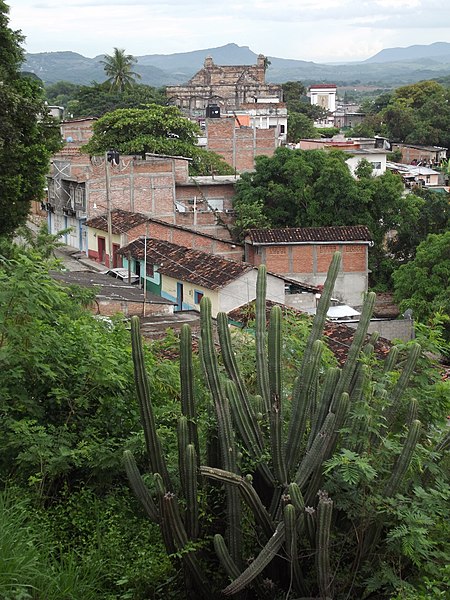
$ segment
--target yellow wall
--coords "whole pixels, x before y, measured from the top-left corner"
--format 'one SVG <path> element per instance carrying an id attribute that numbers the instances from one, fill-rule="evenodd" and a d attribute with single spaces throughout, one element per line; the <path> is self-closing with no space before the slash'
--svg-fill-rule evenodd
<path id="1" fill-rule="evenodd" d="M 202 292 L 205 296 L 210 298 L 212 305 L 212 315 L 215 316 L 219 310 L 219 305 L 218 292 L 213 290 L 209 290 L 201 286 L 182 281 L 183 285 L 183 303 L 188 304 L 191 309 L 199 310 L 199 305 L 194 303 L 195 295 L 194 297 L 195 291 Z M 176 301 L 177 297 L 177 279 L 172 278 L 162 274 L 162 286 L 161 291 L 163 296 Z"/>
<path id="2" fill-rule="evenodd" d="M 104 237 L 106 241 L 106 253 L 108 253 L 108 232 L 101 230 L 88 227 L 87 232 L 88 251 L 91 250 L 97 252 L 98 248 L 97 241 L 97 236 Z M 112 243 L 121 245 L 121 238 L 120 234 L 112 234 Z"/>

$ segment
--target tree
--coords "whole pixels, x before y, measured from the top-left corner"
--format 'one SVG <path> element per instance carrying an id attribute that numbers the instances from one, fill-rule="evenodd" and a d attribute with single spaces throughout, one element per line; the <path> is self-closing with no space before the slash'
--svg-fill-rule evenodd
<path id="1" fill-rule="evenodd" d="M 144 108 L 126 109 L 119 109 L 106 114 L 95 122 L 93 127 L 94 135 L 84 147 L 84 151 L 92 155 L 99 154 L 113 148 L 125 154 L 137 154 L 143 156 L 147 153 L 152 153 L 181 156 L 193 159 L 193 173 L 206 175 L 211 174 L 211 169 L 217 174 L 231 174 L 235 171 L 218 155 L 196 147 L 197 137 L 200 133 L 198 125 L 185 118 L 177 107 L 151 104 Z"/>
<path id="2" fill-rule="evenodd" d="M 23 38 L 19 32 L 12 31 L 9 27 L 8 8 L 4 2 L 0 0 L 0 180 L 0 235 L 13 233 L 17 226 L 25 222 L 29 211 L 31 200 L 42 198 L 50 156 L 60 145 L 59 132 L 52 120 L 48 119 L 44 101 L 43 90 L 37 80 L 21 76 L 19 69 L 24 57 L 21 45 Z"/>
<path id="3" fill-rule="evenodd" d="M 446 337 L 450 342 L 450 231 L 440 234 L 431 234 L 418 246 L 415 259 L 401 266 L 394 272 L 393 276 L 395 295 L 395 300 L 400 303 L 401 310 L 412 309 L 414 317 L 424 323 L 429 322 L 435 313 L 439 313 L 446 318 Z"/>
<path id="4" fill-rule="evenodd" d="M 105 60 L 101 61 L 104 66 L 105 73 L 109 78 L 106 82 L 110 84 L 111 89 L 116 89 L 120 91 L 124 91 L 124 89 L 133 85 L 136 79 L 140 79 L 142 77 L 137 73 L 132 71 L 133 65 L 137 63 L 137 59 L 131 55 L 125 54 L 125 49 L 114 48 L 114 52 L 113 55 L 105 55 Z"/>

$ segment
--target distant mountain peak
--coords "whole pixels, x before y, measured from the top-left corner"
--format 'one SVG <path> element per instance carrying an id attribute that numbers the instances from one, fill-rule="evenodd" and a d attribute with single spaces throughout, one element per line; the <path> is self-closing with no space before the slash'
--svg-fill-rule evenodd
<path id="1" fill-rule="evenodd" d="M 433 58 L 450 55 L 450 43 L 444 42 L 435 42 L 428 45 L 414 45 L 406 47 L 397 47 L 384 49 L 373 56 L 364 61 L 366 63 L 375 63 L 394 62 L 420 59 Z"/>

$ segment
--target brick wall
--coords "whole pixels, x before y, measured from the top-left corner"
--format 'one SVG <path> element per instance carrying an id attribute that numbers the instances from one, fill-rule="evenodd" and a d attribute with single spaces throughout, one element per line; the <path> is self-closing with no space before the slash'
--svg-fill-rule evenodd
<path id="1" fill-rule="evenodd" d="M 147 235 L 150 237 L 168 241 L 179 245 L 217 255 L 239 262 L 241 262 L 243 257 L 243 250 L 242 246 L 200 235 L 194 231 L 189 231 L 175 228 L 168 224 L 149 222 L 146 228 L 146 224 L 142 224 L 130 230 L 127 235 L 128 241 L 129 242 L 141 236 Z"/>
<path id="2" fill-rule="evenodd" d="M 206 126 L 207 148 L 222 156 L 224 160 L 239 172 L 253 170 L 254 164 L 255 156 L 260 155 L 272 156 L 277 146 L 276 129 L 259 129 L 248 127 L 235 127 L 235 117 L 232 118 L 206 119 Z"/>

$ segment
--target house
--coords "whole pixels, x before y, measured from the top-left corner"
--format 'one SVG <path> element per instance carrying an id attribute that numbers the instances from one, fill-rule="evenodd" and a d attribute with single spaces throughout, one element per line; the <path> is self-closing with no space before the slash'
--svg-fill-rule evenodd
<path id="1" fill-rule="evenodd" d="M 122 266 L 122 256 L 117 253 L 118 249 L 126 245 L 131 241 L 143 236 L 164 240 L 191 248 L 218 255 L 239 262 L 243 261 L 243 246 L 231 240 L 223 239 L 179 225 L 172 224 L 167 222 L 149 217 L 141 213 L 136 213 L 115 208 L 111 213 L 111 248 L 113 259 L 112 264 L 113 268 Z M 89 258 L 109 266 L 109 249 L 108 214 L 104 213 L 86 221 L 87 243 L 87 253 Z"/>
<path id="2" fill-rule="evenodd" d="M 270 101 L 275 105 L 282 102 L 282 85 L 270 84 L 265 82 L 266 58 L 260 54 L 255 65 L 216 65 L 211 57 L 206 57 L 203 68 L 194 75 L 185 85 L 177 86 L 167 86 L 166 93 L 169 103 L 175 105 L 189 118 L 203 118 L 220 116 L 221 113 L 232 113 L 237 110 L 241 110 L 244 105 Z"/>
<path id="3" fill-rule="evenodd" d="M 51 234 L 69 228 L 63 242 L 84 252 L 88 251 L 85 224 L 86 220 L 117 208 L 132 212 L 138 212 L 172 223 L 190 227 L 220 237 L 231 239 L 226 224 L 231 221 L 232 203 L 237 176 L 219 177 L 190 177 L 188 170 L 189 158 L 147 154 L 145 158 L 134 156 L 121 156 L 111 164 L 105 155 L 91 157 L 81 152 L 81 147 L 92 133 L 92 118 L 64 124 L 65 144 L 61 151 L 53 156 L 48 181 L 48 194 L 46 202 L 42 202 Z"/>
<path id="4" fill-rule="evenodd" d="M 373 244 L 368 228 L 364 226 L 297 228 L 263 229 L 249 229 L 244 240 L 245 260 L 256 267 L 264 263 L 269 271 L 308 284 L 316 286 L 324 284 L 331 259 L 336 250 L 341 252 L 341 266 L 335 286 L 335 296 L 340 302 L 353 306 L 360 306 L 368 287 L 368 248 Z"/>
<path id="5" fill-rule="evenodd" d="M 386 167 L 392 172 L 401 176 L 404 184 L 407 189 L 411 188 L 415 185 L 421 185 L 425 187 L 434 187 L 440 185 L 441 174 L 437 171 L 431 168 L 424 166 L 418 166 L 399 163 L 387 162 Z"/>
<path id="6" fill-rule="evenodd" d="M 54 271 L 50 275 L 63 286 L 70 286 L 74 285 L 96 290 L 95 302 L 91 306 L 92 313 L 103 316 L 110 317 L 120 313 L 127 317 L 135 315 L 141 316 L 152 315 L 156 316 L 173 314 L 174 303 L 169 300 L 148 292 L 144 295 L 143 290 L 136 285 L 132 285 L 99 272 L 85 271 Z"/>
<path id="7" fill-rule="evenodd" d="M 123 257 L 124 267 L 130 260 L 132 271 L 140 275 L 144 288 L 177 304 L 175 310 L 199 310 L 201 298 L 205 296 L 210 298 L 212 305 L 212 313 L 215 317 L 219 311 L 227 312 L 254 299 L 256 295 L 256 287 L 257 269 L 251 265 L 225 259 L 219 256 L 188 248 L 162 240 L 141 238 L 132 242 L 118 251 Z M 283 278 L 275 275 L 269 275 L 267 279 L 267 298 L 280 302 L 284 301 L 285 283 Z"/>
<path id="8" fill-rule="evenodd" d="M 442 160 L 446 160 L 448 149 L 443 147 L 433 146 L 426 146 L 410 144 L 396 143 L 392 143 L 392 151 L 400 150 L 402 154 L 401 163 L 425 166 L 429 166 L 430 167 L 440 165 Z"/>
<path id="9" fill-rule="evenodd" d="M 341 134 L 332 138 L 306 139 L 302 139 L 296 144 L 295 148 L 304 150 L 321 149 L 325 150 L 338 149 L 350 155 L 346 162 L 353 176 L 356 177 L 355 172 L 358 165 L 363 159 L 372 164 L 372 173 L 376 176 L 384 174 L 386 170 L 386 158 L 389 151 L 383 147 L 376 147 L 376 139 L 365 140 L 346 138 Z"/>
<path id="10" fill-rule="evenodd" d="M 334 84 L 318 84 L 309 86 L 309 93 L 311 105 L 320 107 L 325 110 L 327 114 L 324 118 L 314 122 L 314 126 L 319 128 L 334 127 L 334 115 L 336 111 L 336 102 L 337 86 Z"/>

